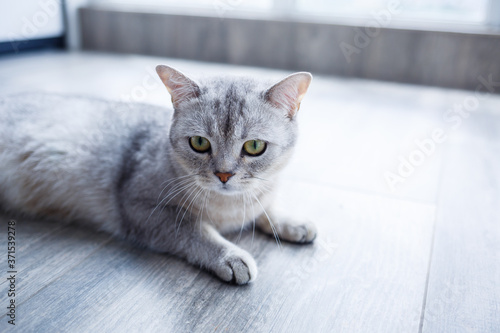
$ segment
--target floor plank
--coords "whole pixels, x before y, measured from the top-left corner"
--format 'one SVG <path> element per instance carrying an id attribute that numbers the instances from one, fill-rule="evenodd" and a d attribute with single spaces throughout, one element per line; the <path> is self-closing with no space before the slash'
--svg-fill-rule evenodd
<path id="1" fill-rule="evenodd" d="M 18 278 L 16 284 L 17 293 L 16 300 L 17 305 L 24 303 L 41 290 L 77 265 L 88 256 L 109 241 L 110 235 L 101 234 L 87 228 L 59 224 L 47 221 L 35 221 L 28 219 L 16 218 L 16 270 Z M 0 244 L 7 249 L 6 221 L 11 220 L 2 215 L 0 219 L 2 228 Z M 6 304 L 8 297 L 7 293 L 1 292 L 0 297 L 0 304 Z M 1 280 L 0 288 L 7 288 L 7 280 Z M 2 262 L 2 271 L 7 273 L 6 260 Z M 4 320 L 6 314 L 0 313 L 0 321 Z"/>
<path id="2" fill-rule="evenodd" d="M 444 170 L 437 219 L 435 242 L 430 270 L 428 292 L 423 323 L 423 332 L 498 332 L 500 328 L 500 174 L 500 143 L 488 143 L 473 141 L 453 144 Z"/>

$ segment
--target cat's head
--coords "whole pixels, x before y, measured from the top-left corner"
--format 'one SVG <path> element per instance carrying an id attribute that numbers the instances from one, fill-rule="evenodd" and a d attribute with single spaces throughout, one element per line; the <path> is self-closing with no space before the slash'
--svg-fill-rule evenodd
<path id="1" fill-rule="evenodd" d="M 265 183 L 273 180 L 277 173 L 286 163 L 290 157 L 297 138 L 296 116 L 301 101 L 307 90 L 312 78 L 311 74 L 303 72 L 293 74 L 273 85 L 268 85 L 244 78 L 214 78 L 198 83 L 171 67 L 160 65 L 156 69 L 172 98 L 174 113 L 170 134 L 170 140 L 174 150 L 172 156 L 185 170 L 187 174 L 194 174 L 198 185 L 224 194 L 232 195 L 259 188 L 265 188 Z"/>

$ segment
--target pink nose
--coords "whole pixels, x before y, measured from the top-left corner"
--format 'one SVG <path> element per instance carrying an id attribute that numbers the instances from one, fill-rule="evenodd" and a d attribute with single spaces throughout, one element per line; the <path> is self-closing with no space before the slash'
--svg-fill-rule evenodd
<path id="1" fill-rule="evenodd" d="M 234 174 L 230 173 L 224 173 L 216 172 L 215 175 L 219 178 L 222 183 L 226 183 Z"/>

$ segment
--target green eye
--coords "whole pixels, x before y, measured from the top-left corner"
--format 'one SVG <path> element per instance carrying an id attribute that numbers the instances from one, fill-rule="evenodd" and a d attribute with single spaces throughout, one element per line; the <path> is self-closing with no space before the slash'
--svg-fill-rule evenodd
<path id="1" fill-rule="evenodd" d="M 250 140 L 246 142 L 245 142 L 243 146 L 244 151 L 248 154 L 252 156 L 257 156 L 262 154 L 265 150 L 267 145 L 265 141 L 259 140 Z"/>
<path id="2" fill-rule="evenodd" d="M 203 137 L 199 136 L 194 136 L 189 138 L 189 141 L 191 148 L 197 152 L 202 153 L 207 152 L 210 148 L 211 146 L 209 140 Z"/>

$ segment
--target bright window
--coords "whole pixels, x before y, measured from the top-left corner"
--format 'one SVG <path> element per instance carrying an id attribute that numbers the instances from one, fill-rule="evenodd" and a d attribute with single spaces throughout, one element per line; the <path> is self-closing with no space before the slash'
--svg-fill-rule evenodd
<path id="1" fill-rule="evenodd" d="M 297 0 L 297 11 L 311 14 L 363 18 L 371 18 L 391 8 L 398 8 L 398 14 L 394 15 L 394 19 L 401 20 L 436 21 L 448 22 L 453 21 L 464 23 L 480 23 L 485 22 L 487 10 L 488 0 L 333 0 Z"/>
<path id="2" fill-rule="evenodd" d="M 297 18 L 318 17 L 325 19 L 347 18 L 369 20 L 373 19 L 392 8 L 397 8 L 397 14 L 391 16 L 390 21 L 432 22 L 499 25 L 500 7 L 500 0 L 185 0 L 181 1 L 177 0 L 91 0 L 91 4 L 106 4 L 142 6 L 169 8 L 176 10 L 180 9 L 185 11 L 194 10 L 198 11 L 202 10 L 222 17 L 233 13 L 258 12 L 277 16 L 282 18 L 291 17 Z"/>
<path id="3" fill-rule="evenodd" d="M 273 6 L 273 0 L 181 0 L 183 1 L 175 0 L 94 0 L 90 3 L 97 4 L 107 3 L 140 6 L 170 7 L 177 9 L 181 8 L 190 9 L 202 9 L 219 13 L 233 11 L 270 11 Z"/>

